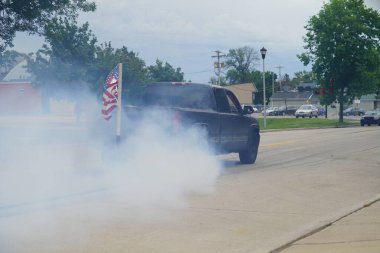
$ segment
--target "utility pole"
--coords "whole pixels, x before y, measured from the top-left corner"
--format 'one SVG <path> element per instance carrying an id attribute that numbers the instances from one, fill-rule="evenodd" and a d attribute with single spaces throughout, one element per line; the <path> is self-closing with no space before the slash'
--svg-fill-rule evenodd
<path id="1" fill-rule="evenodd" d="M 263 63 L 263 100 L 264 118 L 264 130 L 266 127 L 266 95 L 265 78 L 265 58 L 267 51 L 268 50 L 263 47 L 260 51 L 262 57 Z"/>
<path id="2" fill-rule="evenodd" d="M 281 76 L 281 69 L 285 67 L 282 66 L 277 66 L 276 68 L 280 69 L 279 70 L 279 81 L 280 91 L 282 91 Z"/>
<path id="3" fill-rule="evenodd" d="M 217 84 L 220 85 L 220 80 L 221 68 L 223 68 L 225 63 L 220 61 L 222 57 L 224 57 L 227 55 L 221 54 L 222 52 L 218 50 L 215 50 L 217 51 L 213 51 L 217 54 L 211 57 L 213 58 L 217 58 L 217 62 L 214 62 L 214 72 L 216 68 L 218 70 L 214 73 L 217 75 Z"/>
<path id="4" fill-rule="evenodd" d="M 272 94 L 271 105 L 273 109 L 273 102 L 274 88 L 274 74 L 272 71 Z"/>

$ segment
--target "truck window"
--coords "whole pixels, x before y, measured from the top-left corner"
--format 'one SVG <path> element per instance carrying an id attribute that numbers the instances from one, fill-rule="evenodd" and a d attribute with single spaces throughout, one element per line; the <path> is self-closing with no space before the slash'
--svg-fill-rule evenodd
<path id="1" fill-rule="evenodd" d="M 214 93 L 217 106 L 217 110 L 220 112 L 230 113 L 231 111 L 231 110 L 227 96 L 224 89 L 220 88 L 214 88 Z"/>
<path id="2" fill-rule="evenodd" d="M 225 90 L 227 97 L 230 109 L 232 113 L 241 113 L 242 111 L 241 106 L 238 100 L 234 94 L 230 91 L 229 90 Z"/>
<path id="3" fill-rule="evenodd" d="M 184 85 L 171 85 L 153 85 L 147 86 L 144 94 L 143 101 L 145 105 L 162 106 L 176 107 L 198 109 L 212 110 L 216 110 L 211 90 L 208 86 Z"/>

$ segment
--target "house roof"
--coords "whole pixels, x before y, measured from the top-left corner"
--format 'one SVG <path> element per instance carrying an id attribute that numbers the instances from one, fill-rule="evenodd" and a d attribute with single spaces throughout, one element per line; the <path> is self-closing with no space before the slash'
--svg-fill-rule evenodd
<path id="1" fill-rule="evenodd" d="M 359 99 L 362 100 L 376 100 L 376 94 L 370 94 L 366 95 L 364 95 Z"/>
<path id="2" fill-rule="evenodd" d="M 282 100 L 286 98 L 287 99 L 301 100 L 310 99 L 308 98 L 318 99 L 319 97 L 319 95 L 315 94 L 311 91 L 307 91 L 303 92 L 276 92 L 272 95 L 271 99 L 276 100 Z"/>
<path id="3" fill-rule="evenodd" d="M 239 90 L 249 92 L 256 92 L 258 91 L 255 84 L 253 83 L 244 83 L 242 84 L 236 84 L 228 85 L 224 86 L 228 89 L 231 88 L 235 90 Z"/>
<path id="4" fill-rule="evenodd" d="M 6 74 L 2 81 L 10 82 L 11 81 L 26 81 L 30 80 L 31 76 L 31 75 L 29 72 L 28 73 L 26 68 L 27 64 L 27 60 L 25 59 L 21 61 L 13 68 Z"/>

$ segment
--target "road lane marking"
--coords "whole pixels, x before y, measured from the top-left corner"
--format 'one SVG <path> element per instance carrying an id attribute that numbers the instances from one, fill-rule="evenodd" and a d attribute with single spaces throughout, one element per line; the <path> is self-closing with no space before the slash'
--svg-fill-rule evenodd
<path id="1" fill-rule="evenodd" d="M 293 144 L 297 142 L 298 141 L 285 141 L 281 142 L 278 142 L 266 144 L 259 145 L 262 147 L 272 147 L 286 145 Z"/>

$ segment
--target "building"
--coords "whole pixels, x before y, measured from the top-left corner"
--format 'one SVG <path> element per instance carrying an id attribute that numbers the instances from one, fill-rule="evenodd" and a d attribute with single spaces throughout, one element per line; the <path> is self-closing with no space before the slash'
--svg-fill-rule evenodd
<path id="1" fill-rule="evenodd" d="M 36 113 L 41 113 L 41 93 L 36 89 L 32 85 L 31 80 L 31 74 L 26 71 L 27 60 L 21 60 L 8 72 L 0 82 L 0 114 L 10 114 L 14 115 Z"/>
<path id="2" fill-rule="evenodd" d="M 253 83 L 243 83 L 245 84 L 240 84 L 228 85 L 224 87 L 231 91 L 236 95 L 239 100 L 241 104 L 247 104 L 251 105 L 254 104 L 255 94 L 257 91 L 256 85 Z"/>
<path id="3" fill-rule="evenodd" d="M 367 111 L 368 110 L 373 110 L 379 108 L 380 108 L 380 95 L 374 94 L 368 94 L 370 95 L 365 95 L 363 96 L 359 99 L 355 100 L 352 106 L 354 107 L 361 108 Z M 377 92 L 380 93 L 380 91 Z"/>
<path id="4" fill-rule="evenodd" d="M 287 92 L 284 91 L 280 92 L 275 92 L 270 99 L 270 105 L 272 105 L 272 102 L 274 107 L 279 107 L 284 105 L 299 106 L 303 105 L 304 104 L 312 104 L 316 105 L 319 104 L 319 95 L 314 93 L 313 91 L 295 92 Z"/>

